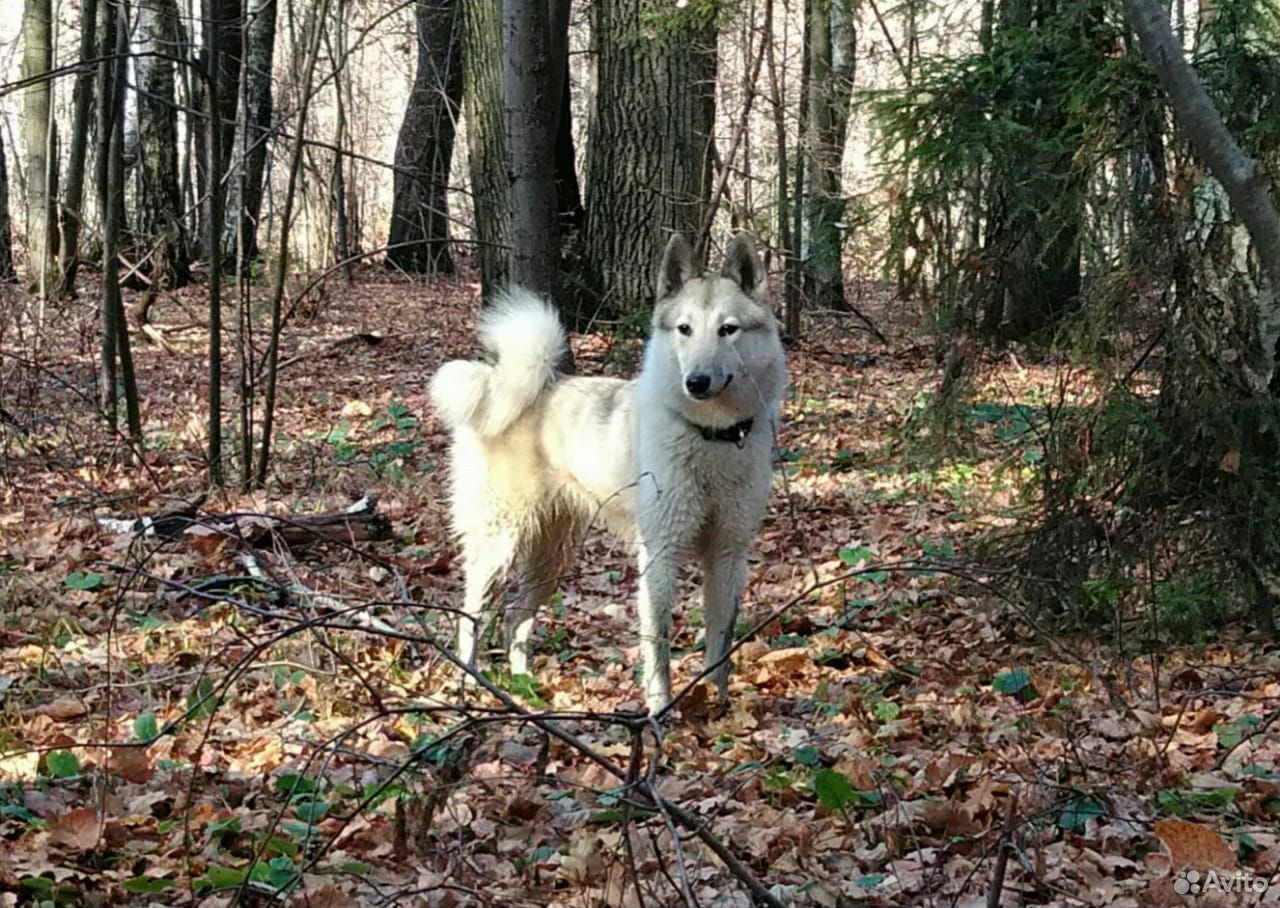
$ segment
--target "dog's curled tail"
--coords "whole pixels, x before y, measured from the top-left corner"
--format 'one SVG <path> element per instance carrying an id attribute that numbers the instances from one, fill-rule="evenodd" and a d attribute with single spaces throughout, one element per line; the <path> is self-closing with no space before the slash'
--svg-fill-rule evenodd
<path id="1" fill-rule="evenodd" d="M 551 304 L 528 290 L 514 287 L 492 299 L 481 316 L 478 333 L 480 341 L 493 363 L 459 360 L 446 362 L 431 380 L 430 398 L 445 424 L 451 431 L 465 425 L 484 437 L 495 437 L 505 430 L 533 405 L 543 392 L 557 378 L 556 365 L 567 349 L 567 340 L 557 312 Z"/>

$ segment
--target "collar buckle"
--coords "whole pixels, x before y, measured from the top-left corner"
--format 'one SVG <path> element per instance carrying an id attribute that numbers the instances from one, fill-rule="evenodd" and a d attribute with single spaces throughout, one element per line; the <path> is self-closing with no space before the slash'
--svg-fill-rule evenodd
<path id="1" fill-rule="evenodd" d="M 733 442 L 738 449 L 744 449 L 747 437 L 754 426 L 754 416 L 723 429 L 719 429 L 690 423 L 698 429 L 705 441 Z"/>

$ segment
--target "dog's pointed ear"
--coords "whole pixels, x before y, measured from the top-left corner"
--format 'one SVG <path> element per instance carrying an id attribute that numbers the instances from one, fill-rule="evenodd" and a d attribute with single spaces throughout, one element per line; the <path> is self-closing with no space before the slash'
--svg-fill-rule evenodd
<path id="1" fill-rule="evenodd" d="M 675 293 L 685 283 L 697 275 L 693 250 L 682 234 L 674 234 L 668 242 L 658 272 L 656 286 L 656 299 L 661 300 Z"/>
<path id="2" fill-rule="evenodd" d="M 750 234 L 744 232 L 736 235 L 729 244 L 721 272 L 723 276 L 734 281 L 748 295 L 757 296 L 763 287 L 765 279 L 765 271 L 757 252 L 754 240 Z"/>

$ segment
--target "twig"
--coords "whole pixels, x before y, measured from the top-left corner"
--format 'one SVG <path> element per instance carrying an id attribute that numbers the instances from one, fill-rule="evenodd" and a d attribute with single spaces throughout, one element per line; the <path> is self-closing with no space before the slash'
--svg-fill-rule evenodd
<path id="1" fill-rule="evenodd" d="M 1011 847 L 1009 839 L 1015 826 L 1015 822 L 1017 798 L 1017 787 L 1011 793 L 998 845 L 998 852 L 992 874 L 992 880 L 988 891 L 987 908 L 999 908 L 1002 891 L 1007 869 L 1008 855 Z"/>

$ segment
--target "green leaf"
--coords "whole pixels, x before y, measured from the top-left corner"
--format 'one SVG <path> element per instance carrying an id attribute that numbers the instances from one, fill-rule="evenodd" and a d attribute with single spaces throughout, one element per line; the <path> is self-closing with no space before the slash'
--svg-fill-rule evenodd
<path id="1" fill-rule="evenodd" d="M 869 563 L 874 559 L 875 555 L 873 551 L 866 547 L 862 546 L 841 548 L 838 553 L 839 559 L 851 568 L 856 568 L 865 563 Z"/>
<path id="2" fill-rule="evenodd" d="M 210 823 L 206 828 L 206 832 L 210 839 L 217 838 L 225 833 L 236 834 L 241 831 L 241 824 L 239 818 L 235 817 L 228 817 L 228 818 Z"/>
<path id="3" fill-rule="evenodd" d="M 307 800 L 294 805 L 295 816 L 302 822 L 312 824 L 316 823 L 324 817 L 331 808 L 330 804 L 322 800 Z"/>
<path id="4" fill-rule="evenodd" d="M 1105 811 L 1102 805 L 1098 801 L 1086 798 L 1074 801 L 1065 808 L 1059 818 L 1058 824 L 1062 829 L 1077 830 L 1083 829 L 1089 820 L 1104 815 Z"/>
<path id="5" fill-rule="evenodd" d="M 507 691 L 524 700 L 531 705 L 537 707 L 542 707 L 548 705 L 538 692 L 536 679 L 527 674 L 512 674 L 506 686 Z"/>
<path id="6" fill-rule="evenodd" d="M 956 558 L 956 551 L 954 545 L 950 540 L 944 539 L 935 544 L 932 540 L 927 539 L 923 542 L 922 549 L 923 554 L 927 557 L 942 560 Z"/>
<path id="7" fill-rule="evenodd" d="M 77 775 L 80 771 L 80 763 L 75 754 L 66 750 L 59 750 L 48 753 L 46 757 L 46 763 L 51 778 L 58 779 L 65 779 Z"/>
<path id="8" fill-rule="evenodd" d="M 277 835 L 268 838 L 264 846 L 264 853 L 275 853 L 281 855 L 286 855 L 291 858 L 295 857 L 299 854 L 300 850 L 299 846 L 295 843 L 284 837 Z"/>
<path id="9" fill-rule="evenodd" d="M 67 575 L 64 582 L 69 588 L 79 590 L 93 590 L 102 586 L 105 579 L 101 573 L 76 571 Z"/>
<path id="10" fill-rule="evenodd" d="M 1273 769 L 1257 764 L 1249 764 L 1242 767 L 1240 771 L 1241 775 L 1269 781 L 1280 781 L 1280 775 Z"/>
<path id="11" fill-rule="evenodd" d="M 214 686 L 211 678 L 205 677 L 200 679 L 195 688 L 188 694 L 186 702 L 187 708 L 192 718 L 202 718 L 212 715 L 217 709 L 219 705 L 219 698 L 214 697 Z"/>
<path id="12" fill-rule="evenodd" d="M 1224 787 L 1202 791 L 1188 791 L 1164 790 L 1157 793 L 1157 805 L 1161 812 L 1175 816 L 1187 816 L 1197 813 L 1219 811 L 1231 805 L 1240 791 L 1239 787 Z"/>
<path id="13" fill-rule="evenodd" d="M 882 722 L 889 722 L 895 720 L 899 716 L 901 709 L 900 705 L 896 702 L 885 700 L 880 700 L 875 702 L 872 709 L 873 713 L 878 720 Z"/>
<path id="14" fill-rule="evenodd" d="M 817 748 L 811 745 L 803 745 L 796 748 L 793 755 L 793 762 L 812 767 L 818 766 L 821 761 L 821 755 Z"/>
<path id="15" fill-rule="evenodd" d="M 219 865 L 210 865 L 202 877 L 215 888 L 224 888 L 237 887 L 244 883 L 248 872 L 243 868 L 232 868 Z"/>
<path id="16" fill-rule="evenodd" d="M 318 792 L 318 783 L 305 775 L 297 773 L 282 773 L 276 776 L 275 788 L 278 793 L 286 797 L 292 797 L 298 794 Z"/>
<path id="17" fill-rule="evenodd" d="M 847 778 L 840 772 L 829 769 L 823 769 L 814 774 L 813 783 L 815 793 L 820 803 L 829 810 L 841 810 L 853 803 L 857 800 L 857 793 Z"/>
<path id="18" fill-rule="evenodd" d="M 20 882 L 20 887 L 25 890 L 36 893 L 42 897 L 47 898 L 51 896 L 53 892 L 54 881 L 48 877 L 31 877 L 23 878 Z"/>
<path id="19" fill-rule="evenodd" d="M 324 439 L 331 445 L 338 445 L 345 441 L 351 430 L 350 425 L 344 424 L 339 424 L 331 429 Z"/>
<path id="20" fill-rule="evenodd" d="M 174 881 L 169 879 L 140 876 L 126 881 L 121 885 L 124 891 L 137 894 L 153 894 L 167 891 L 173 887 Z"/>
<path id="21" fill-rule="evenodd" d="M 277 890 L 282 890 L 296 882 L 296 874 L 292 859 L 287 856 L 279 856 L 268 860 L 267 865 L 269 870 L 266 881 Z"/>
<path id="22" fill-rule="evenodd" d="M 1034 689 L 1028 670 L 1021 668 L 1017 668 L 996 675 L 992 682 L 993 689 L 999 693 L 1022 696 L 1027 699 L 1035 698 Z"/>
<path id="23" fill-rule="evenodd" d="M 137 716 L 133 723 L 133 729 L 136 739 L 140 741 L 150 741 L 156 739 L 159 735 L 157 719 L 154 712 L 148 711 Z"/>
<path id="24" fill-rule="evenodd" d="M 1220 747 L 1230 750 L 1238 746 L 1244 739 L 1252 734 L 1261 723 L 1261 718 L 1256 715 L 1248 714 L 1238 718 L 1229 725 L 1215 725 L 1213 730 L 1217 735 Z"/>

